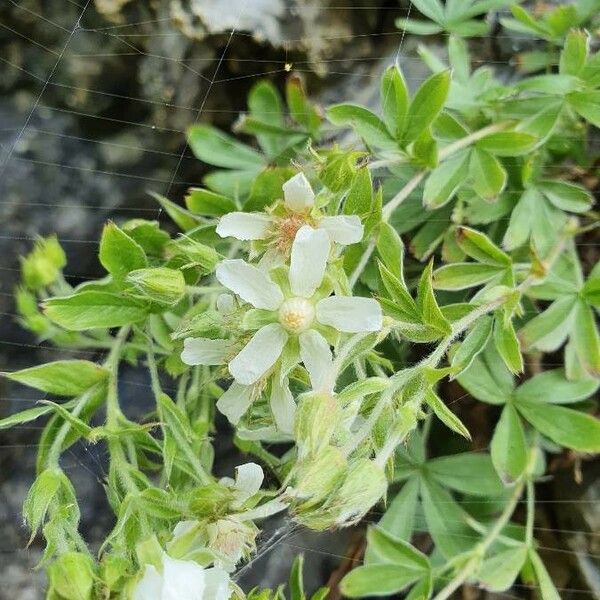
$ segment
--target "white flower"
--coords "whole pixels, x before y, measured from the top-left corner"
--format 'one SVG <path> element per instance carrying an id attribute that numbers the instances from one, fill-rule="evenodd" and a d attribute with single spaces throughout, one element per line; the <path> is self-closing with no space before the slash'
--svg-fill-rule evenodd
<path id="1" fill-rule="evenodd" d="M 216 276 L 219 282 L 255 308 L 267 311 L 270 321 L 258 329 L 243 349 L 231 359 L 231 343 L 225 340 L 212 340 L 204 338 L 186 339 L 182 359 L 186 364 L 199 365 L 228 364 L 229 372 L 235 381 L 218 402 L 218 407 L 233 422 L 237 422 L 252 402 L 255 384 L 260 381 L 277 362 L 290 336 L 298 336 L 301 359 L 309 374 L 313 389 L 331 388 L 326 380 L 331 360 L 331 351 L 328 343 L 318 328 L 328 326 L 342 333 L 354 333 L 378 331 L 382 326 L 382 314 L 380 304 L 372 298 L 337 296 L 321 297 L 317 292 L 324 279 L 330 245 L 328 234 L 322 229 L 314 229 L 305 225 L 298 232 L 292 246 L 288 278 L 289 288 L 278 285 L 262 270 L 239 259 L 225 260 L 217 265 Z M 280 382 L 271 389 L 275 392 L 275 403 L 280 409 L 293 403 L 286 382 Z"/>
<path id="2" fill-rule="evenodd" d="M 133 591 L 132 600 L 226 600 L 230 597 L 229 584 L 229 575 L 220 567 L 204 568 L 193 561 L 189 561 L 174 559 L 165 554 L 163 554 L 162 573 L 152 565 L 146 565 L 142 577 L 138 582 Z"/>
<path id="3" fill-rule="evenodd" d="M 298 173 L 283 184 L 284 210 L 281 215 L 260 213 L 230 212 L 221 218 L 215 232 L 222 237 L 233 237 L 240 240 L 270 240 L 274 246 L 273 251 L 276 254 L 286 253 L 293 241 L 298 230 L 307 224 L 326 231 L 331 242 L 347 245 L 359 242 L 363 236 L 363 227 L 357 215 L 317 216 L 311 214 L 314 206 L 315 195 L 310 184 L 303 173 Z M 265 257 L 269 263 L 277 258 L 273 255 Z"/>

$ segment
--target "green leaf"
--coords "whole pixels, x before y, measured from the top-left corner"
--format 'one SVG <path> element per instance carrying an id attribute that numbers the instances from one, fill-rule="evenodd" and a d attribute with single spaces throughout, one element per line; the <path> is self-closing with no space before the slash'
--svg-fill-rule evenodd
<path id="1" fill-rule="evenodd" d="M 432 597 L 433 587 L 433 575 L 430 571 L 430 573 L 419 581 L 414 586 L 406 596 L 405 599 L 408 600 L 427 600 Z"/>
<path id="2" fill-rule="evenodd" d="M 537 138 L 529 134 L 515 131 L 505 131 L 491 134 L 483 138 L 477 143 L 476 147 L 486 151 L 497 156 L 509 157 L 520 156 L 528 153 L 533 149 L 537 142 Z"/>
<path id="3" fill-rule="evenodd" d="M 443 31 L 443 27 L 434 23 L 428 21 L 412 19 L 399 18 L 395 22 L 396 27 L 403 31 L 417 35 L 433 35 Z"/>
<path id="4" fill-rule="evenodd" d="M 469 79 L 471 68 L 468 48 L 466 42 L 460 37 L 451 34 L 448 41 L 448 50 L 450 66 L 452 67 L 454 75 L 458 81 L 465 82 Z M 448 11 L 450 4 L 448 4 L 446 10 Z M 456 6 L 457 2 L 453 5 Z"/>
<path id="5" fill-rule="evenodd" d="M 382 77 L 380 95 L 383 114 L 383 117 L 388 129 L 394 137 L 399 138 L 404 128 L 409 104 L 409 99 L 408 90 L 402 74 L 397 66 L 391 65 L 384 73 Z"/>
<path id="6" fill-rule="evenodd" d="M 596 274 L 592 271 L 581 292 L 582 297 L 585 302 L 600 309 L 600 273 Z M 595 271 L 600 263 L 598 262 Z"/>
<path id="7" fill-rule="evenodd" d="M 371 209 L 373 202 L 373 187 L 370 170 L 365 166 L 358 170 L 355 175 L 347 197 L 345 201 L 343 210 L 344 214 L 349 214 L 364 215 L 368 214 Z"/>
<path id="8" fill-rule="evenodd" d="M 308 100 L 300 77 L 296 75 L 293 75 L 288 78 L 285 89 L 287 102 L 291 116 L 297 123 L 301 125 L 314 136 L 318 130 L 321 122 L 321 118 L 317 110 Z"/>
<path id="9" fill-rule="evenodd" d="M 581 116 L 589 122 L 597 127 L 600 127 L 600 90 L 591 91 L 573 92 L 567 96 L 567 100 L 571 107 Z"/>
<path id="10" fill-rule="evenodd" d="M 234 138 L 209 125 L 197 124 L 189 128 L 187 132 L 187 142 L 195 156 L 206 163 L 219 167 L 252 171 L 258 171 L 264 166 L 265 160 L 257 151 L 239 142 Z"/>
<path id="11" fill-rule="evenodd" d="M 523 371 L 523 360 L 519 342 L 512 321 L 504 322 L 502 318 L 497 317 L 494 324 L 493 336 L 494 342 L 498 352 L 511 372 L 516 374 Z"/>
<path id="12" fill-rule="evenodd" d="M 589 48 L 589 36 L 586 31 L 578 30 L 571 30 L 567 35 L 563 49 L 560 55 L 559 69 L 559 73 L 563 74 L 576 76 L 580 74 L 586 62 Z"/>
<path id="13" fill-rule="evenodd" d="M 108 375 L 107 371 L 95 363 L 83 360 L 60 360 L 10 373 L 3 373 L 7 378 L 48 393 L 63 396 L 77 396 L 97 383 L 105 380 Z"/>
<path id="14" fill-rule="evenodd" d="M 515 404 L 519 411 L 536 429 L 556 443 L 580 452 L 600 452 L 600 420 L 592 416 L 569 408 L 542 403 L 520 401 Z"/>
<path id="15" fill-rule="evenodd" d="M 450 201 L 461 186 L 465 184 L 468 173 L 469 154 L 467 151 L 458 153 L 454 156 L 444 161 L 437 167 L 433 169 L 426 181 L 423 194 L 423 203 L 429 209 L 442 207 Z"/>
<path id="16" fill-rule="evenodd" d="M 513 377 L 506 367 L 493 344 L 488 344 L 484 351 L 473 360 L 472 366 L 457 377 L 459 383 L 476 398 L 491 404 L 504 404 L 513 392 L 514 386 Z"/>
<path id="17" fill-rule="evenodd" d="M 28 492 L 23 504 L 23 515 L 26 523 L 32 533 L 33 538 L 44 522 L 49 508 L 56 499 L 65 479 L 64 473 L 58 469 L 44 469 L 37 477 Z"/>
<path id="18" fill-rule="evenodd" d="M 436 141 L 433 137 L 430 130 L 426 128 L 419 136 L 412 145 L 411 151 L 412 161 L 415 166 L 420 166 L 432 169 L 438 166 L 439 159 L 438 146 Z"/>
<path id="19" fill-rule="evenodd" d="M 428 390 L 425 397 L 425 401 L 431 408 L 438 418 L 448 427 L 468 440 L 472 439 L 471 438 L 469 431 L 456 415 L 448 407 L 432 390 Z"/>
<path id="20" fill-rule="evenodd" d="M 507 179 L 507 174 L 500 162 L 490 153 L 481 148 L 475 147 L 472 152 L 469 170 L 472 181 L 473 188 L 477 194 L 487 201 L 491 201 L 495 200 L 505 187 Z"/>
<path id="21" fill-rule="evenodd" d="M 467 524 L 466 514 L 452 497 L 450 493 L 426 476 L 422 481 L 421 494 L 423 507 L 428 531 L 435 542 L 437 548 L 445 558 L 451 558 L 473 548 L 480 537 Z"/>
<path id="22" fill-rule="evenodd" d="M 445 17 L 443 5 L 437 0 L 416 0 L 411 3 L 417 10 L 434 21 L 441 24 L 445 22 Z"/>
<path id="23" fill-rule="evenodd" d="M 287 167 L 268 167 L 257 175 L 252 183 L 249 196 L 243 207 L 245 211 L 261 211 L 267 206 L 271 205 L 274 201 L 282 197 L 282 185 L 295 174 L 294 169 Z"/>
<path id="24" fill-rule="evenodd" d="M 537 184 L 537 186 L 551 203 L 559 209 L 571 212 L 580 213 L 585 212 L 591 208 L 594 200 L 592 195 L 587 189 L 580 185 L 564 181 L 556 181 L 547 180 Z"/>
<path id="25" fill-rule="evenodd" d="M 586 372 L 595 377 L 600 377 L 600 338 L 596 322 L 592 308 L 582 301 L 577 302 L 573 325 L 572 337 L 578 359 Z"/>
<path id="26" fill-rule="evenodd" d="M 543 201 L 540 193 L 534 188 L 529 188 L 523 193 L 513 210 L 510 217 L 509 224 L 504 236 L 502 246 L 508 250 L 513 250 L 525 244 L 528 240 L 531 234 L 533 221 L 536 213 L 536 206 Z"/>
<path id="27" fill-rule="evenodd" d="M 526 546 L 523 545 L 516 548 L 511 548 L 497 553 L 482 562 L 477 578 L 487 590 L 494 592 L 500 592 L 508 590 L 513 585 L 523 566 L 527 557 L 528 551 Z"/>
<path id="28" fill-rule="evenodd" d="M 465 371 L 470 367 L 474 360 L 486 346 L 491 336 L 493 324 L 493 319 L 488 316 L 484 316 L 477 321 L 461 343 L 458 349 L 454 354 L 450 365 L 454 368 L 460 368 L 461 371 Z"/>
<path id="29" fill-rule="evenodd" d="M 403 274 L 404 245 L 400 237 L 393 227 L 386 222 L 382 222 L 379 229 L 379 233 L 377 241 L 377 251 L 385 267 L 396 277 L 402 281 Z"/>
<path id="30" fill-rule="evenodd" d="M 511 404 L 507 404 L 503 410 L 494 432 L 491 444 L 491 460 L 500 478 L 507 484 L 513 484 L 525 470 L 527 463 L 527 447 L 522 424 L 519 416 Z"/>
<path id="31" fill-rule="evenodd" d="M 430 126 L 437 117 L 444 105 L 447 99 L 450 83 L 450 72 L 446 70 L 432 75 L 422 84 L 416 92 L 411 102 L 406 119 L 406 125 L 402 138 L 405 145 L 416 140 L 422 132 Z"/>
<path id="32" fill-rule="evenodd" d="M 402 277 L 396 277 L 380 262 L 379 269 L 383 285 L 391 298 L 398 307 L 406 316 L 410 321 L 420 322 L 420 314 L 416 304 L 409 292 Z"/>
<path id="33" fill-rule="evenodd" d="M 262 80 L 252 86 L 248 96 L 248 104 L 250 115 L 259 122 L 280 128 L 283 128 L 284 123 L 281 97 L 275 86 L 269 80 Z M 257 140 L 261 147 L 268 155 L 272 156 L 278 153 L 282 145 L 282 139 L 279 135 L 257 134 Z M 292 133 L 285 130 L 284 133 Z"/>
<path id="34" fill-rule="evenodd" d="M 357 567 L 352 570 L 343 578 L 340 584 L 340 589 L 344 595 L 354 599 L 364 596 L 385 596 L 400 592 L 421 578 L 423 574 L 421 570 L 412 570 L 389 564 L 376 564 Z"/>
<path id="35" fill-rule="evenodd" d="M 367 145 L 385 149 L 397 149 L 396 142 L 388 130 L 385 124 L 379 117 L 369 110 L 361 106 L 350 104 L 339 104 L 331 106 L 327 109 L 327 117 L 334 125 L 341 126 L 351 126 L 364 140 Z"/>
<path id="36" fill-rule="evenodd" d="M 147 304 L 131 298 L 106 292 L 94 291 L 85 291 L 70 296 L 53 298 L 46 301 L 43 306 L 45 314 L 54 322 L 68 330 L 77 331 L 89 329 L 118 327 L 138 322 L 144 319 L 149 311 Z"/>
<path id="37" fill-rule="evenodd" d="M 0 420 L 0 430 L 12 428 L 17 425 L 25 424 L 33 421 L 53 411 L 53 409 L 48 406 L 44 406 L 40 407 L 34 407 L 11 415 Z"/>
<path id="38" fill-rule="evenodd" d="M 595 392 L 600 384 L 598 380 L 591 378 L 585 378 L 577 380 L 568 380 L 563 369 L 554 369 L 536 375 L 519 386 L 515 392 L 515 400 L 541 403 L 560 404 L 574 403 L 586 399 Z"/>
<path id="39" fill-rule="evenodd" d="M 406 541 L 410 540 L 414 528 L 419 489 L 419 481 L 417 477 L 411 477 L 406 482 L 400 491 L 391 502 L 379 523 L 380 527 L 395 537 Z"/>
<path id="40" fill-rule="evenodd" d="M 416 305 L 423 322 L 444 334 L 449 335 L 452 330 L 451 325 L 443 315 L 439 307 L 433 291 L 432 282 L 433 259 L 424 270 L 418 283 Z"/>
<path id="41" fill-rule="evenodd" d="M 496 496 L 502 494 L 503 490 L 502 483 L 499 479 L 489 455 L 482 453 L 473 452 L 471 453 L 463 453 L 435 458 L 428 461 L 425 466 L 427 473 L 434 477 L 436 481 L 445 487 L 450 488 L 459 492 L 475 496 Z"/>
<path id="42" fill-rule="evenodd" d="M 546 310 L 529 320 L 519 331 L 518 336 L 524 349 L 528 350 L 532 348 L 536 348 L 546 350 L 556 350 L 564 341 L 568 333 L 564 326 L 568 327 L 576 307 L 576 297 L 570 295 L 566 295 L 552 303 Z"/>
<path id="43" fill-rule="evenodd" d="M 201 224 L 201 220 L 190 212 L 179 206 L 161 195 L 154 192 L 149 192 L 153 197 L 161 206 L 177 226 L 184 232 L 195 228 Z"/>
<path id="44" fill-rule="evenodd" d="M 240 198 L 247 195 L 257 175 L 258 168 L 251 171 L 239 170 L 215 170 L 204 176 L 202 180 L 206 186 L 217 193 L 233 198 Z"/>
<path id="45" fill-rule="evenodd" d="M 379 527 L 369 527 L 367 534 L 367 542 L 369 546 L 383 562 L 393 564 L 407 569 L 428 571 L 431 567 L 427 556 L 415 548 L 409 543 L 392 535 Z"/>
<path id="46" fill-rule="evenodd" d="M 141 246 L 122 230 L 113 223 L 109 221 L 104 227 L 100 241 L 99 258 L 102 265 L 110 274 L 117 279 L 123 279 L 130 271 L 147 266 L 147 259 L 144 251 Z"/>
<path id="47" fill-rule="evenodd" d="M 486 283 L 502 272 L 503 269 L 495 265 L 474 263 L 454 263 L 440 267 L 433 275 L 433 288 L 441 290 L 461 290 L 466 289 Z"/>
<path id="48" fill-rule="evenodd" d="M 299 554 L 294 561 L 292 567 L 290 574 L 289 583 L 290 600 L 305 600 L 306 596 L 304 591 L 303 572 L 304 560 L 302 554 Z"/>
<path id="49" fill-rule="evenodd" d="M 539 555 L 535 550 L 529 549 L 528 557 L 534 570 L 542 600 L 562 600 Z"/>
<path id="50" fill-rule="evenodd" d="M 456 229 L 457 242 L 462 250 L 468 255 L 479 262 L 496 266 L 507 267 L 512 264 L 512 260 L 509 255 L 504 252 L 497 246 L 483 233 L 471 228 L 461 226 Z"/>
<path id="51" fill-rule="evenodd" d="M 196 214 L 211 216 L 221 216 L 225 214 L 236 210 L 236 205 L 234 201 L 225 196 L 203 188 L 190 188 L 185 198 L 186 205 L 189 211 Z"/>

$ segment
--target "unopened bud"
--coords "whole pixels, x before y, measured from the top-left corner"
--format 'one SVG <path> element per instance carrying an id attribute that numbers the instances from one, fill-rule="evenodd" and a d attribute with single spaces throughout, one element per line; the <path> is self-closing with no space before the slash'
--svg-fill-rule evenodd
<path id="1" fill-rule="evenodd" d="M 49 574 L 50 588 L 64 600 L 91 600 L 93 592 L 94 582 L 94 564 L 90 556 L 79 552 L 67 552 L 59 557 L 50 567 Z"/>
<path id="2" fill-rule="evenodd" d="M 299 450 L 299 458 L 301 459 L 309 455 L 317 455 L 322 449 L 328 445 L 338 423 L 340 414 L 338 404 L 332 396 L 322 393 L 311 393 L 302 397 L 296 413 L 294 427 L 296 440 Z"/>
<path id="3" fill-rule="evenodd" d="M 136 289 L 153 301 L 168 305 L 177 303 L 181 298 L 185 292 L 185 280 L 181 271 L 164 267 L 159 267 L 155 268 L 147 268 L 135 270 L 129 273 L 127 277 L 127 281 L 135 286 Z"/>

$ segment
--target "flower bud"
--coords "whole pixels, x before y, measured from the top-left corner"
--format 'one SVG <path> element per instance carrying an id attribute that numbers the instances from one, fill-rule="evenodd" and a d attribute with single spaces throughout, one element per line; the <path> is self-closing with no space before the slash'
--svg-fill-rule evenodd
<path id="1" fill-rule="evenodd" d="M 303 511 L 325 500 L 339 484 L 347 468 L 347 462 L 341 450 L 331 445 L 322 449 L 316 457 L 308 459 L 296 466 L 293 487 L 293 495 L 302 502 L 297 509 Z"/>
<path id="2" fill-rule="evenodd" d="M 340 414 L 338 404 L 332 396 L 322 393 L 311 393 L 302 397 L 296 413 L 294 427 L 296 440 L 300 459 L 309 455 L 317 455 L 322 449 L 328 445 L 338 423 Z"/>
<path id="3" fill-rule="evenodd" d="M 135 286 L 136 289 L 153 301 L 166 305 L 175 304 L 179 301 L 185 292 L 185 280 L 181 271 L 163 267 L 147 268 L 135 270 L 129 273 L 127 277 L 127 281 Z"/>
<path id="4" fill-rule="evenodd" d="M 369 459 L 360 458 L 350 464 L 344 481 L 336 494 L 335 503 L 339 509 L 336 519 L 336 525 L 341 526 L 355 523 L 378 502 L 387 490 L 387 481 L 383 469 Z"/>
<path id="5" fill-rule="evenodd" d="M 256 548 L 255 541 L 258 531 L 255 525 L 248 522 L 244 523 L 234 518 L 224 518 L 212 523 L 207 526 L 208 542 L 208 547 L 216 553 L 220 558 L 215 562 L 228 571 L 234 570 L 237 563 L 244 558 L 247 558 Z"/>
<path id="6" fill-rule="evenodd" d="M 79 552 L 67 552 L 59 557 L 50 567 L 49 574 L 50 588 L 64 600 L 91 600 L 93 592 L 94 582 L 94 564 L 90 556 Z"/>

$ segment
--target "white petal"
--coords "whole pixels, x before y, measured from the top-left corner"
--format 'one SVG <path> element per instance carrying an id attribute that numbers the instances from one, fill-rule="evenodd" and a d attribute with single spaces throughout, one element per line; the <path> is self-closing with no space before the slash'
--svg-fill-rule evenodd
<path id="1" fill-rule="evenodd" d="M 226 362 L 227 357 L 231 355 L 231 343 L 227 340 L 189 337 L 184 339 L 184 349 L 181 354 L 181 360 L 188 365 L 220 365 Z"/>
<path id="2" fill-rule="evenodd" d="M 289 209 L 295 212 L 304 212 L 310 209 L 314 204 L 315 195 L 309 182 L 306 178 L 303 173 L 298 173 L 283 184 L 284 202 Z"/>
<path id="3" fill-rule="evenodd" d="M 299 229 L 292 245 L 289 278 L 291 289 L 294 294 L 309 299 L 322 282 L 324 275 L 330 248 L 329 235 L 323 230 L 315 230 L 306 225 Z"/>
<path id="4" fill-rule="evenodd" d="M 216 306 L 217 310 L 223 315 L 227 315 L 232 314 L 235 310 L 235 301 L 234 296 L 228 293 L 222 293 L 217 297 Z"/>
<path id="5" fill-rule="evenodd" d="M 216 233 L 221 237 L 233 237 L 239 240 L 257 240 L 265 238 L 272 220 L 268 215 L 259 213 L 232 212 L 222 216 L 216 228 Z"/>
<path id="6" fill-rule="evenodd" d="M 271 516 L 288 508 L 288 504 L 277 498 L 275 498 L 255 508 L 236 515 L 236 518 L 242 521 L 262 519 Z"/>
<path id="7" fill-rule="evenodd" d="M 329 235 L 331 241 L 344 245 L 348 245 L 360 242 L 363 236 L 363 226 L 360 218 L 356 215 L 340 215 L 336 216 L 325 216 L 320 221 L 318 227 L 326 230 Z"/>
<path id="8" fill-rule="evenodd" d="M 157 600 L 157 591 L 161 590 L 162 582 L 162 576 L 153 565 L 146 565 L 142 577 L 137 584 L 134 589 L 132 600 Z"/>
<path id="9" fill-rule="evenodd" d="M 240 259 L 221 261 L 216 268 L 216 277 L 220 283 L 257 308 L 272 310 L 276 310 L 283 300 L 283 294 L 277 285 L 261 270 Z"/>
<path id="10" fill-rule="evenodd" d="M 203 600 L 205 589 L 205 576 L 204 569 L 199 565 L 192 561 L 177 560 L 165 555 L 163 562 L 164 567 L 163 574 L 163 586 L 161 600 Z"/>
<path id="11" fill-rule="evenodd" d="M 279 376 L 272 379 L 272 385 L 270 399 L 270 405 L 277 428 L 284 433 L 291 433 L 293 430 L 293 426 L 296 409 L 296 405 L 293 398 L 289 385 L 288 378 L 284 377 L 282 381 Z"/>
<path id="12" fill-rule="evenodd" d="M 273 366 L 279 357 L 288 338 L 286 331 L 277 323 L 271 323 L 258 330 L 247 344 L 229 364 L 229 372 L 238 383 L 248 385 L 255 383 Z"/>
<path id="13" fill-rule="evenodd" d="M 197 528 L 198 526 L 198 521 L 185 520 L 183 521 L 179 521 L 175 526 L 173 530 L 173 537 L 174 539 L 184 535 L 189 532 Z"/>
<path id="14" fill-rule="evenodd" d="M 234 488 L 239 491 L 236 495 L 236 500 L 241 503 L 255 494 L 259 491 L 264 479 L 264 474 L 262 468 L 256 463 L 250 462 L 236 467 L 236 474 Z"/>
<path id="15" fill-rule="evenodd" d="M 330 391 L 331 385 L 330 379 L 332 363 L 332 354 L 329 345 L 323 336 L 315 330 L 309 330 L 299 335 L 300 355 L 302 360 L 309 374 L 313 390 L 320 390 Z"/>
<path id="16" fill-rule="evenodd" d="M 316 306 L 316 316 L 318 321 L 325 325 L 329 325 L 341 332 L 355 333 L 381 330 L 382 324 L 382 312 L 379 303 L 374 299 L 359 297 L 332 296 L 319 301 Z"/>
<path id="17" fill-rule="evenodd" d="M 226 571 L 219 567 L 213 567 L 205 570 L 205 576 L 206 586 L 203 600 L 226 600 L 230 597 L 229 584 L 229 576 Z"/>
<path id="18" fill-rule="evenodd" d="M 253 390 L 252 386 L 246 386 L 233 382 L 230 386 L 219 399 L 216 405 L 219 411 L 235 426 L 248 409 L 252 401 L 252 396 Z"/>
<path id="19" fill-rule="evenodd" d="M 285 255 L 280 251 L 275 248 L 268 248 L 261 258 L 258 263 L 258 267 L 263 271 L 268 273 L 272 269 L 285 264 Z"/>

